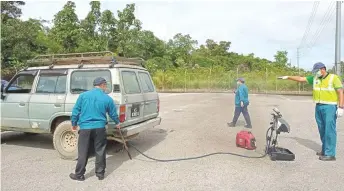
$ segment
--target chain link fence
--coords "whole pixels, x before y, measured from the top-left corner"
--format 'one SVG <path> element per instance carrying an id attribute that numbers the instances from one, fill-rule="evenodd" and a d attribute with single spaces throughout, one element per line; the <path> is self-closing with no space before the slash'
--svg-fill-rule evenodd
<path id="1" fill-rule="evenodd" d="M 240 77 L 245 78 L 246 83 L 251 93 L 281 94 L 303 94 L 310 95 L 312 90 L 312 86 L 306 83 L 300 83 L 288 80 L 279 80 L 278 77 L 283 75 L 294 76 L 305 76 L 305 73 L 292 72 L 286 73 L 277 73 L 266 69 L 265 71 L 245 72 L 238 69 L 235 71 L 223 71 L 220 69 L 199 68 L 197 69 L 182 69 L 167 71 L 158 71 L 152 74 L 154 83 L 159 92 L 231 92 L 237 88 L 236 79 Z"/>

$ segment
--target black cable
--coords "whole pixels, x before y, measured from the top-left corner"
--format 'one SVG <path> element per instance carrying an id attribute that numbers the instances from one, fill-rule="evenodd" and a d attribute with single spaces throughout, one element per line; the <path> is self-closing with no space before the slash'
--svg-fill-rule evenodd
<path id="1" fill-rule="evenodd" d="M 313 6 L 310 18 L 309 18 L 307 26 L 304 34 L 300 43 L 299 48 L 301 48 L 301 46 L 305 41 L 306 43 L 306 40 L 308 36 L 308 34 L 310 30 L 310 28 L 313 22 L 315 16 L 317 12 L 317 8 L 318 8 L 320 2 L 318 1 L 317 1 L 313 3 Z"/>
<path id="2" fill-rule="evenodd" d="M 303 56 L 313 48 L 316 43 L 319 39 L 321 34 L 324 29 L 332 20 L 335 13 L 335 2 L 331 2 L 327 9 L 327 10 L 322 19 L 320 23 L 320 27 L 318 29 L 314 34 L 313 36 L 313 40 L 304 46 L 306 50 L 299 56 L 301 57 Z"/>
<path id="3" fill-rule="evenodd" d="M 214 155 L 232 155 L 247 158 L 264 158 L 268 153 L 268 148 L 270 147 L 271 137 L 268 137 L 268 132 L 273 128 L 271 127 L 267 130 L 266 135 L 266 147 L 265 152 L 263 155 L 259 156 L 250 156 L 242 155 L 234 153 L 228 152 L 216 152 L 198 156 L 194 157 L 190 157 L 173 159 L 157 159 L 149 156 L 140 151 L 140 150 L 130 143 L 128 142 L 127 144 L 131 146 L 138 152 L 147 158 L 155 161 L 162 162 L 171 162 L 188 160 L 192 160 L 206 157 Z"/>

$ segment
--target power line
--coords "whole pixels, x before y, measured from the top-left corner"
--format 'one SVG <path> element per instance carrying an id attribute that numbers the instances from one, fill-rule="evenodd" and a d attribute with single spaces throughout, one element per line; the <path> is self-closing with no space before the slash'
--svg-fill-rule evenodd
<path id="1" fill-rule="evenodd" d="M 320 26 L 313 36 L 313 42 L 312 42 L 307 45 L 306 46 L 306 50 L 311 50 L 317 41 L 319 39 L 320 35 L 324 29 L 333 19 L 335 12 L 335 8 L 334 3 L 336 2 L 331 2 L 331 3 L 328 8 L 327 11 L 323 17 L 322 22 L 321 20 Z M 303 53 L 302 55 L 299 56 L 303 56 L 307 53 Z"/>
<path id="2" fill-rule="evenodd" d="M 332 20 L 335 12 L 334 11 L 335 9 L 334 2 L 331 2 L 331 3 L 328 8 L 327 11 L 323 17 L 321 21 L 320 26 L 316 32 L 314 33 L 313 37 L 313 41 L 306 45 L 306 50 L 311 50 L 314 46 L 318 39 L 319 39 L 320 35 L 324 29 Z M 303 56 L 306 54 L 304 53 L 302 56 Z"/>
<path id="3" fill-rule="evenodd" d="M 309 18 L 307 26 L 304 34 L 301 41 L 299 46 L 297 47 L 299 48 L 303 47 L 301 46 L 306 40 L 308 36 L 308 34 L 310 30 L 312 24 L 315 16 L 317 12 L 317 9 L 319 5 L 319 1 L 317 1 L 313 3 L 313 6 L 310 18 Z"/>

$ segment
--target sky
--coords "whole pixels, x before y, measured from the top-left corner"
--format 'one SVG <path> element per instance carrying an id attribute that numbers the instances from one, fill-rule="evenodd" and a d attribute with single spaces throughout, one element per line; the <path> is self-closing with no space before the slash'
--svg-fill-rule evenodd
<path id="1" fill-rule="evenodd" d="M 108 9 L 117 15 L 117 10 L 122 10 L 127 3 L 136 3 L 135 15 L 142 23 L 143 29 L 153 31 L 156 36 L 161 39 L 167 41 L 172 38 L 176 33 L 189 34 L 193 39 L 197 40 L 199 45 L 205 43 L 206 39 L 212 39 L 218 42 L 222 40 L 231 42 L 230 50 L 238 53 L 247 54 L 254 53 L 255 56 L 272 60 L 274 59 L 274 54 L 280 50 L 286 50 L 289 58 L 293 66 L 297 66 L 297 48 L 300 47 L 300 57 L 299 61 L 300 67 L 305 69 L 310 70 L 315 62 L 322 62 L 329 67 L 332 67 L 335 60 L 335 28 L 336 22 L 335 3 L 331 1 L 321 1 L 318 6 L 314 19 L 309 32 L 302 44 L 301 41 L 303 37 L 312 12 L 314 1 L 249 1 L 191 0 L 163 0 L 147 1 L 143 0 L 133 1 L 101 1 L 101 7 L 102 11 Z M 27 20 L 28 18 L 43 19 L 52 21 L 56 13 L 62 9 L 66 1 L 26 1 L 26 5 L 22 7 L 22 19 Z M 76 4 L 76 12 L 80 20 L 84 19 L 90 10 L 89 1 L 80 1 L 74 1 Z M 341 60 L 344 60 L 344 50 L 343 46 L 344 32 L 341 33 Z M 344 27 L 344 19 L 342 19 L 341 30 L 343 31 Z M 343 7 L 340 15 L 343 15 Z"/>

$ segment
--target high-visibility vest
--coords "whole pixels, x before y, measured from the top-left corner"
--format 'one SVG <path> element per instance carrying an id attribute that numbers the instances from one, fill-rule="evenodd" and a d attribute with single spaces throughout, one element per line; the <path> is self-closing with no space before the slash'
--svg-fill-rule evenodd
<path id="1" fill-rule="evenodd" d="M 313 84 L 313 99 L 315 103 L 329 104 L 333 105 L 337 105 L 338 103 L 338 96 L 336 91 L 333 86 L 333 83 L 335 76 L 334 74 L 329 74 L 325 79 L 321 79 L 316 77 L 314 77 Z"/>

